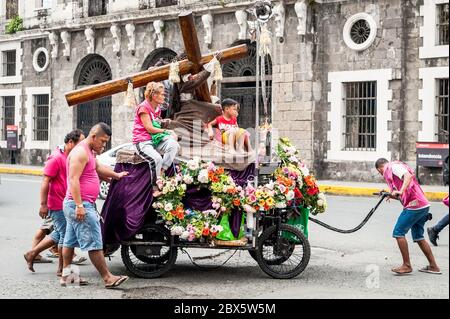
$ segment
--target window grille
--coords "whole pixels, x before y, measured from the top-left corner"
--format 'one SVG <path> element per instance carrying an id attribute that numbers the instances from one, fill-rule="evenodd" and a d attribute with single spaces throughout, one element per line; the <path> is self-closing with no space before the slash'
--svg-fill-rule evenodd
<path id="1" fill-rule="evenodd" d="M 89 0 L 88 15 L 90 17 L 95 16 L 106 15 L 107 13 L 107 7 L 108 1 L 106 0 Z"/>
<path id="2" fill-rule="evenodd" d="M 5 76 L 15 76 L 16 74 L 16 53 L 15 49 L 10 51 L 4 51 L 3 54 L 3 64 L 2 71 L 3 69 L 2 75 Z"/>
<path id="3" fill-rule="evenodd" d="M 33 140 L 38 141 L 48 141 L 49 115 L 49 94 L 42 94 L 33 96 L 34 100 L 34 115 L 33 120 L 34 124 L 33 129 Z"/>
<path id="4" fill-rule="evenodd" d="M 17 16 L 18 16 L 18 0 L 6 0 L 6 18 L 7 20 L 12 19 Z"/>
<path id="5" fill-rule="evenodd" d="M 178 5 L 178 0 L 156 0 L 156 6 L 157 8 L 162 7 L 164 7 Z"/>
<path id="6" fill-rule="evenodd" d="M 442 4 L 438 4 L 437 7 L 437 27 L 436 29 L 438 34 L 437 39 L 438 45 L 448 45 L 449 43 L 449 3 L 444 3 Z"/>
<path id="7" fill-rule="evenodd" d="M 345 145 L 344 150 L 353 151 L 376 151 L 376 139 L 377 127 L 376 123 L 377 93 L 377 89 L 376 82 L 353 82 L 349 83 L 344 83 L 344 105 L 345 115 L 343 116 L 345 125 L 345 133 L 344 131 Z"/>
<path id="8" fill-rule="evenodd" d="M 15 97 L 13 96 L 5 96 L 7 97 L 2 97 L 0 101 L 1 103 L 1 137 L 0 139 L 6 140 L 7 128 L 8 125 L 14 125 L 15 119 Z"/>
<path id="9" fill-rule="evenodd" d="M 444 143 L 449 143 L 449 82 L 449 78 L 443 79 L 437 79 L 437 109 L 436 117 L 438 130 L 436 134 L 438 141 Z"/>

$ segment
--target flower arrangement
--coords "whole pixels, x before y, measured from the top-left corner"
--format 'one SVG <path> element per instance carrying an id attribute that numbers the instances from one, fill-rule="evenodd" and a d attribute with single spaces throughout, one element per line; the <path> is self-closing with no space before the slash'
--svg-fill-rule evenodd
<path id="1" fill-rule="evenodd" d="M 218 223 L 222 215 L 229 214 L 235 210 L 244 210 L 247 214 L 249 224 L 253 219 L 253 214 L 259 211 L 268 211 L 296 206 L 302 206 L 309 209 L 312 214 L 323 213 L 327 207 L 325 195 L 321 193 L 315 178 L 309 171 L 305 164 L 299 159 L 299 151 L 292 145 L 288 139 L 282 138 L 277 146 L 277 152 L 282 164 L 274 173 L 274 180 L 267 184 L 256 187 L 250 182 L 244 188 L 236 185 L 232 178 L 222 167 L 218 167 L 211 162 L 203 162 L 199 158 L 195 158 L 185 163 L 180 164 L 174 177 L 161 177 L 156 183 L 161 192 L 161 196 L 157 198 L 153 206 L 164 220 L 171 231 L 172 235 L 180 236 L 181 240 L 194 241 L 202 238 L 209 239 L 215 238 L 223 229 Z M 186 193 L 187 187 L 192 185 L 208 189 L 211 193 L 212 209 L 202 212 L 184 208 L 182 200 Z"/>

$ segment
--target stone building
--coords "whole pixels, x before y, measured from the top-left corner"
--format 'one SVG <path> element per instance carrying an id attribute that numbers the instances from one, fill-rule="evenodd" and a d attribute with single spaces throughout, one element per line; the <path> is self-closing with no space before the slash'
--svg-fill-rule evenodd
<path id="1" fill-rule="evenodd" d="M 377 158 L 400 159 L 415 166 L 415 141 L 441 141 L 448 144 L 448 42 L 449 4 L 444 0 L 301 0 L 273 1 L 275 15 L 268 25 L 272 35 L 272 45 L 265 61 L 267 98 L 271 101 L 269 111 L 270 118 L 280 135 L 290 137 L 302 151 L 302 157 L 313 166 L 317 177 L 324 178 L 371 181 L 378 177 L 372 165 Z M 248 21 L 253 18 L 247 10 L 254 5 L 254 1 L 216 0 L 0 0 L 0 162 L 10 162 L 11 152 L 6 150 L 5 133 L 7 124 L 19 125 L 20 150 L 15 152 L 16 161 L 25 164 L 42 164 L 50 150 L 60 143 L 65 133 L 76 126 L 86 130 L 99 120 L 112 124 L 113 133 L 112 145 L 130 141 L 133 111 L 123 105 L 123 93 L 72 108 L 67 106 L 64 94 L 77 88 L 129 75 L 147 69 L 161 57 L 170 58 L 184 49 L 176 17 L 183 10 L 192 10 L 195 15 L 201 50 L 205 53 L 243 42 L 250 43 L 251 55 L 247 58 L 224 66 L 224 79 L 220 87 L 221 97 L 233 97 L 241 102 L 240 124 L 244 127 L 254 126 L 256 97 L 256 47 L 250 41 Z M 16 14 L 22 18 L 24 30 L 9 35 L 2 31 Z M 437 182 L 442 171 L 435 169 L 421 169 L 425 182 Z"/>

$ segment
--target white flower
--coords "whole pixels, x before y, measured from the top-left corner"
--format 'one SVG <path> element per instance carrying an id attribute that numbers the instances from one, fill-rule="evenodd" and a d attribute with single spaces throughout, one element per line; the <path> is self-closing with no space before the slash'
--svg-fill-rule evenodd
<path id="1" fill-rule="evenodd" d="M 294 191 L 289 191 L 286 196 L 286 199 L 289 201 L 295 198 L 295 195 Z"/>
<path id="2" fill-rule="evenodd" d="M 287 206 L 285 202 L 277 202 L 275 205 L 275 207 L 280 209 L 288 207 Z"/>
<path id="3" fill-rule="evenodd" d="M 270 181 L 269 183 L 264 186 L 270 190 L 273 190 L 275 185 L 273 181 Z"/>
<path id="4" fill-rule="evenodd" d="M 162 191 L 162 192 L 165 196 L 169 191 L 169 188 L 168 187 L 164 187 Z"/>
<path id="5" fill-rule="evenodd" d="M 256 211 L 254 208 L 247 204 L 243 206 L 243 207 L 246 212 L 252 214 L 250 213 L 255 213 Z"/>
<path id="6" fill-rule="evenodd" d="M 164 206 L 164 210 L 167 211 L 168 211 L 168 212 L 173 210 L 173 205 L 170 203 L 166 203 Z"/>
<path id="7" fill-rule="evenodd" d="M 229 187 L 226 185 L 224 185 L 223 188 L 222 192 L 225 193 L 227 193 Z"/>
<path id="8" fill-rule="evenodd" d="M 187 185 L 185 184 L 183 184 L 180 186 L 183 191 L 186 191 L 187 187 Z"/>
<path id="9" fill-rule="evenodd" d="M 295 162 L 295 163 L 299 162 L 298 158 L 295 156 L 290 156 L 289 159 L 290 162 Z"/>
<path id="10" fill-rule="evenodd" d="M 185 230 L 182 226 L 176 226 L 172 227 L 171 231 L 171 235 L 176 236 L 181 236 Z"/>
<path id="11" fill-rule="evenodd" d="M 194 181 L 195 180 L 191 177 L 193 176 L 187 175 L 186 174 L 183 178 L 183 182 L 189 185 L 193 183 Z"/>
<path id="12" fill-rule="evenodd" d="M 320 199 L 317 201 L 317 205 L 320 207 L 323 207 L 325 203 L 322 199 Z"/>
<path id="13" fill-rule="evenodd" d="M 158 203 L 156 202 L 155 201 L 152 205 L 153 208 L 157 209 L 158 207 Z"/>
<path id="14" fill-rule="evenodd" d="M 304 167 L 300 167 L 301 172 L 303 176 L 309 176 L 310 174 L 310 172 L 308 168 Z"/>
<path id="15" fill-rule="evenodd" d="M 162 203 L 158 202 L 157 207 L 160 209 L 162 209 L 164 206 Z"/>
<path id="16" fill-rule="evenodd" d="M 198 181 L 205 184 L 209 182 L 209 178 L 207 169 L 202 169 L 204 170 L 201 170 L 198 177 Z"/>
<path id="17" fill-rule="evenodd" d="M 218 233 L 222 231 L 223 231 L 223 226 L 219 225 L 212 225 L 211 227 L 211 231 L 214 232 L 218 232 Z"/>
<path id="18" fill-rule="evenodd" d="M 175 191 L 175 187 L 171 185 L 169 188 L 170 193 L 171 192 L 174 192 Z"/>
<path id="19" fill-rule="evenodd" d="M 321 193 L 318 194 L 318 199 L 320 199 L 324 201 L 326 200 L 325 194 L 321 192 Z"/>
<path id="20" fill-rule="evenodd" d="M 193 160 L 191 160 L 187 162 L 187 166 L 190 170 L 194 170 L 194 171 L 198 169 L 199 169 L 199 161 Z"/>
<path id="21" fill-rule="evenodd" d="M 189 238 L 190 234 L 190 232 L 188 231 L 183 231 L 181 235 L 180 236 L 181 239 L 186 240 Z"/>

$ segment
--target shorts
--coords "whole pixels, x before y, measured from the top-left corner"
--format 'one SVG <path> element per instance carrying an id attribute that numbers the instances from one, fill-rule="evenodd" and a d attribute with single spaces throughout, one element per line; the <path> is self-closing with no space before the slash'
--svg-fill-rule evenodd
<path id="1" fill-rule="evenodd" d="M 51 218 L 53 222 L 53 230 L 51 234 L 49 235 L 54 242 L 60 247 L 64 246 L 63 245 L 66 229 L 66 218 L 65 218 L 63 210 L 55 211 L 49 210 L 49 215 Z"/>
<path id="2" fill-rule="evenodd" d="M 49 214 L 43 221 L 40 227 L 41 231 L 42 229 L 48 236 L 53 230 L 53 223 L 52 219 Z"/>
<path id="3" fill-rule="evenodd" d="M 424 240 L 424 226 L 426 222 L 430 219 L 429 208 L 430 207 L 426 207 L 421 209 L 415 210 L 404 209 L 400 215 L 394 228 L 393 237 L 398 238 L 403 237 L 411 230 L 412 237 L 414 242 Z"/>
<path id="4" fill-rule="evenodd" d="M 81 222 L 77 220 L 75 215 L 76 205 L 73 200 L 64 200 L 64 213 L 67 224 L 63 247 L 73 248 L 78 247 L 83 251 L 103 250 L 103 244 L 99 216 L 95 207 L 94 204 L 84 201 L 83 204 L 86 214 L 85 219 Z"/>

